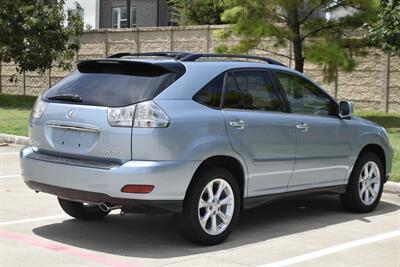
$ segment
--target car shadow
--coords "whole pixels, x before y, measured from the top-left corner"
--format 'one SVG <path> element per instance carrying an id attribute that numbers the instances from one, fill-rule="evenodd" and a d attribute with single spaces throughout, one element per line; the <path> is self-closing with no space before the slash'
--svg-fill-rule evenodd
<path id="1" fill-rule="evenodd" d="M 186 241 L 179 233 L 172 214 L 152 216 L 128 214 L 123 217 L 116 215 L 109 215 L 105 220 L 94 222 L 84 222 L 72 219 L 66 220 L 60 223 L 51 224 L 32 229 L 35 234 L 44 238 L 77 247 L 110 254 L 125 256 L 147 258 L 170 258 L 182 256 L 187 256 L 228 249 L 311 230 L 314 230 L 341 223 L 355 220 L 359 220 L 365 223 L 369 223 L 368 217 L 389 213 L 399 210 L 400 206 L 383 200 L 374 212 L 366 214 L 358 214 L 344 211 L 337 196 L 311 196 L 302 198 L 286 200 L 272 203 L 242 212 L 239 221 L 230 237 L 222 244 L 211 247 L 200 246 Z"/>

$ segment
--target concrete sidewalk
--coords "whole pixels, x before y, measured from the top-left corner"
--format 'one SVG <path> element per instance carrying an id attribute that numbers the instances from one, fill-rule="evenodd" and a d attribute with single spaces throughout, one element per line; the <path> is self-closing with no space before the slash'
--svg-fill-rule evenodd
<path id="1" fill-rule="evenodd" d="M 20 145 L 28 145 L 29 143 L 29 138 L 27 137 L 14 135 L 8 134 L 0 133 L 0 144 L 3 143 L 15 144 Z"/>

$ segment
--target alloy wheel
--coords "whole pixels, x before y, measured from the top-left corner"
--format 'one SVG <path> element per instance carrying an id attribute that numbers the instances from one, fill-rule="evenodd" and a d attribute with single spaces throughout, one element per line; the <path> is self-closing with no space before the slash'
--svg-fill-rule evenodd
<path id="1" fill-rule="evenodd" d="M 198 218 L 201 226 L 205 232 L 211 235 L 217 235 L 222 233 L 229 225 L 233 216 L 234 212 L 235 204 L 235 200 L 232 188 L 229 183 L 225 179 L 218 178 L 209 182 L 203 190 L 200 196 L 198 207 Z"/>
<path id="2" fill-rule="evenodd" d="M 379 193 L 381 184 L 381 176 L 379 168 L 377 164 L 372 161 L 368 161 L 363 167 L 360 174 L 358 184 L 358 189 L 360 198 L 362 202 L 366 205 L 371 205 L 376 199 Z"/>

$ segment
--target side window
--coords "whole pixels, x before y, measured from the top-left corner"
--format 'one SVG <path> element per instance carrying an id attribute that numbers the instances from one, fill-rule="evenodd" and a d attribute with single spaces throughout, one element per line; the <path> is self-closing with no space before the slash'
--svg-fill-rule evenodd
<path id="1" fill-rule="evenodd" d="M 286 94 L 289 104 L 293 113 L 312 115 L 334 116 L 337 114 L 336 110 L 336 106 L 332 100 L 320 89 L 313 84 L 306 80 L 298 76 L 286 73 L 278 72 L 274 72 L 281 85 L 283 89 Z"/>
<path id="2" fill-rule="evenodd" d="M 224 80 L 224 75 L 219 75 L 218 77 L 213 80 L 197 93 L 196 94 L 193 99 L 198 102 L 207 106 L 215 108 L 219 108 L 221 100 L 223 84 Z"/>
<path id="3" fill-rule="evenodd" d="M 223 103 L 223 108 L 230 108 L 241 109 L 243 108 L 243 104 L 241 94 L 238 87 L 237 83 L 232 73 L 228 73 L 225 80 L 224 105 Z"/>
<path id="4" fill-rule="evenodd" d="M 250 70 L 248 71 L 235 71 L 234 76 L 237 82 L 237 84 L 242 95 L 245 109 L 255 110 L 262 111 L 283 111 L 283 106 L 278 94 L 275 89 L 266 71 L 260 71 Z"/>

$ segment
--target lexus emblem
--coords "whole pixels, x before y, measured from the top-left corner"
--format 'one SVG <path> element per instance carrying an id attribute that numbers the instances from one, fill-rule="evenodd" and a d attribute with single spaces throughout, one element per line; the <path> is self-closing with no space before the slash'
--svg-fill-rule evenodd
<path id="1" fill-rule="evenodd" d="M 66 117 L 69 119 L 74 119 L 76 117 L 77 113 L 77 111 L 73 109 L 71 109 L 66 113 Z"/>

